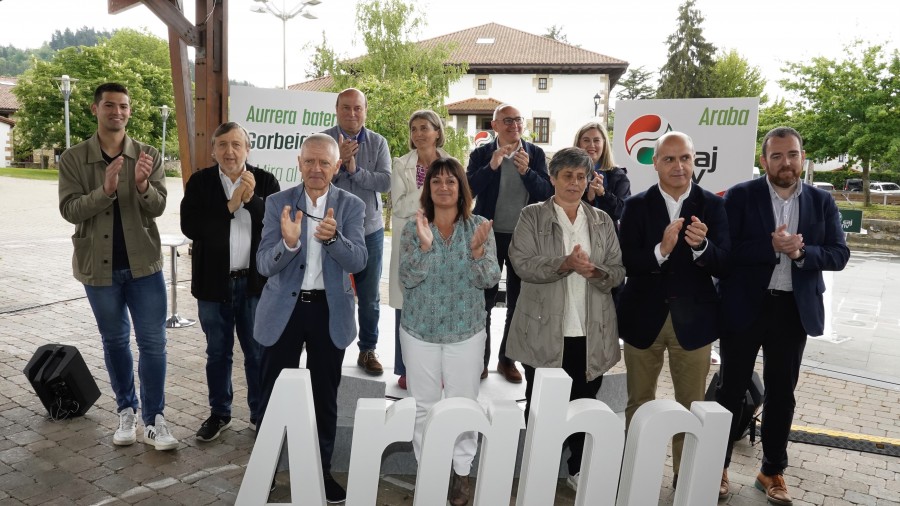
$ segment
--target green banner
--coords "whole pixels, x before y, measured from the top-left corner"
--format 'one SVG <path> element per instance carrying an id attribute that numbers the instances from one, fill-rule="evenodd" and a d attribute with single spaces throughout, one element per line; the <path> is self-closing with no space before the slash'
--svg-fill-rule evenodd
<path id="1" fill-rule="evenodd" d="M 862 215 L 862 210 L 839 209 L 841 225 L 844 233 L 860 233 L 861 229 Z"/>

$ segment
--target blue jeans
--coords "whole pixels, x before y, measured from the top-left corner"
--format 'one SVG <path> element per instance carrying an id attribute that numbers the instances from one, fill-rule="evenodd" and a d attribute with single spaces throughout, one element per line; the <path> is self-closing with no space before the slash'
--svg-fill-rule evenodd
<path id="1" fill-rule="evenodd" d="M 378 328 L 380 309 L 380 279 L 381 275 L 384 237 L 384 230 L 381 229 L 364 237 L 368 254 L 367 265 L 362 271 L 354 275 L 358 301 L 358 317 L 359 323 L 358 344 L 360 351 L 370 351 L 375 350 L 378 339 Z"/>
<path id="2" fill-rule="evenodd" d="M 250 411 L 250 422 L 257 422 L 260 389 L 259 367 L 261 351 L 260 346 L 253 337 L 254 319 L 259 296 L 246 294 L 247 278 L 230 279 L 231 301 L 223 303 L 198 300 L 199 319 L 207 341 L 206 352 L 207 356 L 206 373 L 211 414 L 223 417 L 230 417 L 233 397 L 232 376 L 234 336 L 235 330 L 244 356 L 244 367 L 247 385 L 247 399 Z"/>
<path id="3" fill-rule="evenodd" d="M 131 270 L 112 271 L 112 286 L 85 286 L 86 295 L 93 311 L 102 340 L 105 362 L 117 404 L 117 412 L 129 407 L 137 412 L 139 404 L 135 394 L 133 360 L 130 344 L 131 322 L 133 323 L 139 353 L 138 372 L 140 383 L 140 401 L 142 421 L 147 425 L 154 425 L 155 415 L 163 413 L 165 401 L 164 394 L 166 370 L 166 306 L 167 302 L 165 282 L 162 272 L 134 279 Z"/>

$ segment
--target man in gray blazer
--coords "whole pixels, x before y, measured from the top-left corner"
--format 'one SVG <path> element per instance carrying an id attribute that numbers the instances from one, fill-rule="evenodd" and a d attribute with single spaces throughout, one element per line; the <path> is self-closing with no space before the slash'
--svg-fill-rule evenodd
<path id="1" fill-rule="evenodd" d="M 337 395 L 345 349 L 355 340 L 354 295 L 350 275 L 364 269 L 367 259 L 363 228 L 365 206 L 359 198 L 332 185 L 331 180 L 339 166 L 339 149 L 336 141 L 326 134 L 314 134 L 303 142 L 298 160 L 304 184 L 272 195 L 267 199 L 262 235 L 257 255 L 257 267 L 260 273 L 269 278 L 258 304 L 253 337 L 263 346 L 261 358 L 261 376 L 260 425 L 265 415 L 276 379 L 284 368 L 297 368 L 304 344 L 308 353 L 307 368 L 310 373 L 326 498 L 329 503 L 342 502 L 347 493 L 332 477 L 330 471 L 337 421 Z"/>

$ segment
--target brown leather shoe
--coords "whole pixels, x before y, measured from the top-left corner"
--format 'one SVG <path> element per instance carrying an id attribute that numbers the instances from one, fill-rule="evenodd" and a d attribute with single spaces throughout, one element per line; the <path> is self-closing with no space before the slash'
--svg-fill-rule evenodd
<path id="1" fill-rule="evenodd" d="M 483 380 L 487 378 L 488 376 L 488 370 L 487 366 L 485 366 L 480 376 L 480 379 Z"/>
<path id="2" fill-rule="evenodd" d="M 779 474 L 771 476 L 759 473 L 755 482 L 755 487 L 760 490 L 765 492 L 769 502 L 779 506 L 792 506 L 792 499 L 787 490 L 783 475 Z"/>
<path id="3" fill-rule="evenodd" d="M 365 351 L 360 351 L 357 362 L 358 366 L 364 369 L 367 374 L 375 376 L 383 374 L 383 368 L 377 358 L 377 354 L 372 350 Z"/>
<path id="4" fill-rule="evenodd" d="M 497 370 L 508 382 L 517 384 L 522 382 L 522 377 L 515 364 L 515 362 L 510 361 L 509 363 L 505 363 L 501 361 L 502 362 L 498 362 Z"/>
<path id="5" fill-rule="evenodd" d="M 727 472 L 727 468 L 723 470 L 720 484 L 719 495 L 719 501 L 727 498 L 729 494 L 729 480 Z"/>
<path id="6" fill-rule="evenodd" d="M 464 476 L 458 475 L 455 471 L 451 469 L 451 481 L 449 489 L 448 498 L 449 503 L 453 506 L 466 506 L 468 503 L 470 491 L 469 476 Z"/>

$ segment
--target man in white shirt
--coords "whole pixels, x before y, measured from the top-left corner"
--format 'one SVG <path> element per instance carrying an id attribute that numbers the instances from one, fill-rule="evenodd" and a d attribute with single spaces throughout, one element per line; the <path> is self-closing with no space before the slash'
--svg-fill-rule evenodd
<path id="1" fill-rule="evenodd" d="M 265 198 L 281 189 L 273 174 L 246 163 L 251 149 L 248 132 L 239 123 L 229 122 L 218 127 L 212 138 L 213 158 L 218 164 L 194 173 L 186 186 L 181 206 L 181 227 L 184 234 L 193 240 L 191 291 L 198 301 L 199 320 L 206 337 L 206 373 L 211 413 L 195 435 L 199 441 L 212 441 L 230 426 L 233 394 L 232 381 L 232 362 L 235 331 L 243 353 L 251 426 L 258 422 L 259 393 L 259 346 L 253 338 L 254 316 L 265 279 L 257 270 L 255 257 L 261 236 Z"/>
<path id="2" fill-rule="evenodd" d="M 667 352 L 676 401 L 689 410 L 691 402 L 704 400 L 712 342 L 718 338 L 719 298 L 712 278 L 722 276 L 730 246 L 727 218 L 721 198 L 692 183 L 695 150 L 691 138 L 682 132 L 668 132 L 656 141 L 653 160 L 659 181 L 657 185 L 626 200 L 620 226 L 620 241 L 626 281 L 617 310 L 620 337 L 625 341 L 624 352 L 628 398 L 626 410 L 626 425 L 641 405 L 655 399 L 657 381 Z M 677 485 L 684 435 L 673 437 L 673 466 Z"/>
<path id="3" fill-rule="evenodd" d="M 303 142 L 298 160 L 304 183 L 267 198 L 262 237 L 257 257 L 260 272 L 269 277 L 258 306 L 254 337 L 262 345 L 260 423 L 264 418 L 276 380 L 283 369 L 298 367 L 304 345 L 308 355 L 306 364 L 310 375 L 326 497 L 329 503 L 343 502 L 347 492 L 334 479 L 330 472 L 337 422 L 337 395 L 345 349 L 356 339 L 355 304 L 350 275 L 366 268 L 367 254 L 364 232 L 365 205 L 357 196 L 330 184 L 340 165 L 340 154 L 337 142 L 326 134 L 314 134 Z"/>

